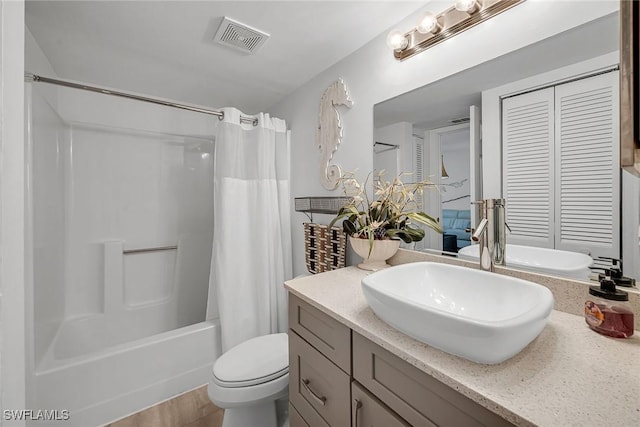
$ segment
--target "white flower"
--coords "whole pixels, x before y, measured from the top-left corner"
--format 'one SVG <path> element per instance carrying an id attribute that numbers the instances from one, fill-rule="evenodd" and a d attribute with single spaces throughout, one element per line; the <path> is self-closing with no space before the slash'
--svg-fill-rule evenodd
<path id="1" fill-rule="evenodd" d="M 348 196 L 354 197 L 359 197 L 362 193 L 362 188 L 361 186 L 355 178 L 349 178 L 344 181 L 343 185 L 345 194 Z"/>

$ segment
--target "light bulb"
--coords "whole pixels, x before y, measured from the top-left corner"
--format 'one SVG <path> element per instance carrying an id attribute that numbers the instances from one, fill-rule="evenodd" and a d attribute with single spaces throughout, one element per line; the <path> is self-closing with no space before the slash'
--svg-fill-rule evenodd
<path id="1" fill-rule="evenodd" d="M 442 28 L 437 19 L 437 16 L 433 12 L 427 11 L 421 15 L 419 22 L 416 28 L 419 33 L 424 34 L 429 33 L 437 34 Z"/>
<path id="2" fill-rule="evenodd" d="M 464 12 L 471 14 L 477 11 L 481 8 L 481 3 L 477 0 L 456 0 L 454 4 L 455 9 L 459 11 Z"/>
<path id="3" fill-rule="evenodd" d="M 399 51 L 404 49 L 408 46 L 408 42 L 405 36 L 401 31 L 396 29 L 397 30 L 393 30 L 387 35 L 386 42 L 389 47 L 395 51 Z"/>

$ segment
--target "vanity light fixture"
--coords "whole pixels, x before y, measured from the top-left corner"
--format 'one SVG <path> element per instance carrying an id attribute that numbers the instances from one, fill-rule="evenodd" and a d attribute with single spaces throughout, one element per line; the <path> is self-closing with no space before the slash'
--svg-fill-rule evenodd
<path id="1" fill-rule="evenodd" d="M 399 30 L 392 30 L 387 37 L 387 44 L 394 52 L 395 59 L 404 60 L 425 50 L 432 46 L 441 42 L 525 1 L 526 0 L 455 0 L 454 6 L 437 15 L 431 12 L 426 12 L 421 15 L 418 25 L 409 32 L 403 33 Z"/>

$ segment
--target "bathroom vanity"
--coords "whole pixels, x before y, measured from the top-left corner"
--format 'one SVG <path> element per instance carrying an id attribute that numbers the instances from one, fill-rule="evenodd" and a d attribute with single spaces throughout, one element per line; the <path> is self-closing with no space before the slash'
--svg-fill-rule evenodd
<path id="1" fill-rule="evenodd" d="M 368 272 L 351 267 L 286 282 L 289 292 L 290 392 L 290 426 L 474 426 L 502 426 L 637 425 L 640 415 L 640 337 L 636 336 L 628 340 L 616 340 L 590 332 L 582 317 L 554 310 L 544 331 L 527 347 L 514 357 L 498 365 L 482 365 L 448 354 L 408 337 L 380 320 L 367 305 L 359 283 Z M 615 411 L 602 405 L 601 390 L 616 390 Z"/>
<path id="2" fill-rule="evenodd" d="M 290 394 L 292 426 L 375 426 L 386 427 L 416 425 L 422 426 L 441 425 L 476 426 L 511 426 L 512 424 L 445 385 L 331 317 L 291 294 L 289 301 L 290 335 Z"/>

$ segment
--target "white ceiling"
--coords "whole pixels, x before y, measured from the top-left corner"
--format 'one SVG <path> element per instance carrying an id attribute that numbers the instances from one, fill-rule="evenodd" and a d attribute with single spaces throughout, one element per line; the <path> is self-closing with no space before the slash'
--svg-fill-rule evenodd
<path id="1" fill-rule="evenodd" d="M 266 110 L 319 73 L 364 45 L 369 41 L 424 5 L 423 1 L 235 1 L 26 1 L 26 24 L 54 68 L 59 77 L 214 107 L 234 106 L 250 114 Z M 250 55 L 216 44 L 211 41 L 224 15 L 268 33 L 272 36 L 257 53 Z"/>
<path id="2" fill-rule="evenodd" d="M 374 123 L 377 128 L 400 122 L 414 123 L 414 131 L 450 126 L 452 119 L 469 117 L 469 105 L 480 106 L 482 91 L 612 52 L 617 50 L 619 46 L 618 13 L 616 12 L 521 49 L 402 95 L 375 105 L 374 110 Z"/>

